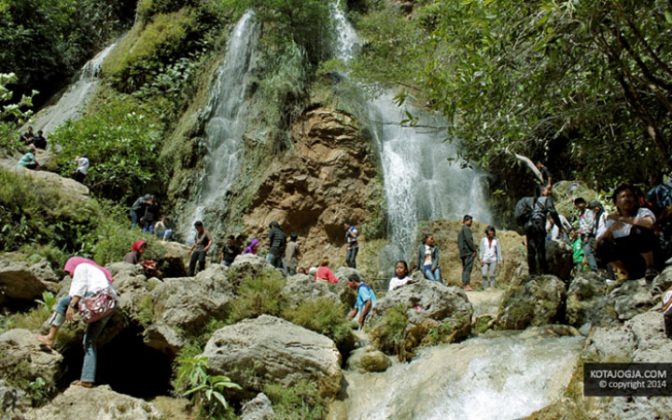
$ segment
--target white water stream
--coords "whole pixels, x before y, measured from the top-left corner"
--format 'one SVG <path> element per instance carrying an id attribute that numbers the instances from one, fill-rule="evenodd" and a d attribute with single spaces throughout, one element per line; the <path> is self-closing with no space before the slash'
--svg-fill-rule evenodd
<path id="1" fill-rule="evenodd" d="M 454 144 L 446 142 L 446 121 L 409 105 L 402 107 L 396 105 L 392 92 L 388 91 L 368 103 L 370 124 L 378 147 L 383 168 L 384 183 L 389 229 L 391 233 L 391 242 L 397 249 L 393 252 L 400 257 L 414 250 L 418 222 L 440 219 L 461 219 L 466 213 L 480 221 L 488 223 L 491 219 L 483 183 L 484 174 L 475 170 L 461 167 L 461 162 L 456 160 L 457 152 Z M 335 4 L 332 11 L 338 32 L 337 54 L 340 59 L 346 63 L 354 57 L 360 45 L 356 32 L 345 16 L 339 4 Z M 407 119 L 407 112 L 418 118 L 415 126 L 403 125 L 403 121 Z"/>
<path id="2" fill-rule="evenodd" d="M 186 239 L 190 239 L 194 221 L 207 219 L 209 211 L 224 208 L 227 194 L 231 189 L 240 172 L 240 164 L 244 147 L 243 142 L 243 134 L 247 128 L 248 110 L 245 95 L 248 84 L 248 77 L 252 63 L 252 55 L 256 48 L 259 29 L 253 11 L 247 11 L 237 23 L 228 42 L 225 55 L 212 88 L 206 112 L 209 116 L 205 128 L 207 153 L 201 191 L 191 218 L 181 231 Z"/>
<path id="3" fill-rule="evenodd" d="M 80 71 L 78 79 L 72 84 L 68 88 L 59 99 L 56 104 L 43 109 L 32 118 L 30 125 L 34 126 L 35 132 L 42 130 L 47 134 L 52 132 L 61 125 L 70 120 L 75 120 L 81 117 L 83 110 L 94 93 L 100 82 L 99 76 L 101 67 L 105 59 L 117 44 L 115 42 L 105 48 L 85 64 Z"/>
<path id="4" fill-rule="evenodd" d="M 385 372 L 361 374 L 356 372 L 346 371 L 347 391 L 348 398 L 345 402 L 349 420 L 404 419 L 422 420 L 426 419 L 451 420 L 514 419 L 524 417 L 548 405 L 560 397 L 571 377 L 584 341 L 582 337 L 543 338 L 535 337 L 524 337 L 520 335 L 491 338 L 473 338 L 459 344 L 443 345 L 426 349 L 412 362 L 395 364 Z"/>

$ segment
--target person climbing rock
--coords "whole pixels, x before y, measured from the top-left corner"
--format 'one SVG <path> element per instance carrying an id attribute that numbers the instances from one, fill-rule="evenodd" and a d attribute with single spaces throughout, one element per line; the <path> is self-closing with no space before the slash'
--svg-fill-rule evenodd
<path id="1" fill-rule="evenodd" d="M 191 248 L 191 254 L 189 266 L 189 276 L 194 276 L 196 273 L 205 269 L 206 260 L 206 256 L 212 244 L 212 239 L 209 232 L 204 227 L 202 221 L 196 221 L 194 225 L 196 232 L 194 244 Z"/>
<path id="2" fill-rule="evenodd" d="M 356 268 L 356 259 L 358 252 L 358 230 L 354 224 L 344 223 L 345 235 L 345 240 L 347 245 L 346 252 L 346 265 L 352 268 Z"/>
<path id="3" fill-rule="evenodd" d="M 50 326 L 47 336 L 38 335 L 37 340 L 44 346 L 48 348 L 53 347 L 59 330 L 65 321 L 72 321 L 74 314 L 78 311 L 80 300 L 93 296 L 104 295 L 111 299 L 116 300 L 116 294 L 111 285 L 113 279 L 111 273 L 106 269 L 97 265 L 94 261 L 79 257 L 71 257 L 64 266 L 64 270 L 72 279 L 68 294 L 60 299 L 54 308 L 54 312 L 48 320 Z M 110 318 L 109 315 L 88 324 L 83 339 L 84 347 L 84 359 L 80 379 L 72 384 L 88 388 L 94 387 L 96 376 L 96 360 L 97 352 L 96 341 Z"/>
<path id="4" fill-rule="evenodd" d="M 471 228 L 474 219 L 469 215 L 465 215 L 463 218 L 463 224 L 457 239 L 459 253 L 461 260 L 463 269 L 462 276 L 462 283 L 464 290 L 469 291 L 473 290 L 469 284 L 472 270 L 477 251 L 473 239 Z"/>
<path id="5" fill-rule="evenodd" d="M 371 287 L 363 282 L 358 274 L 354 273 L 348 277 L 348 286 L 349 288 L 357 291 L 356 301 L 353 310 L 348 315 L 348 321 L 356 318 L 360 328 L 362 328 L 372 308 L 375 306 L 377 299 L 375 294 Z"/>

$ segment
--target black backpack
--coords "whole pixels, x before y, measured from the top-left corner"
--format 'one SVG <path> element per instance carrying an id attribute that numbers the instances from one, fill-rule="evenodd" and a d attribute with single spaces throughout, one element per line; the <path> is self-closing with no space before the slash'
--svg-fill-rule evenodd
<path id="1" fill-rule="evenodd" d="M 543 204 L 538 197 L 524 197 L 518 201 L 514 209 L 514 217 L 519 228 L 518 233 L 527 233 L 539 230 L 545 230 L 546 217 L 545 206 L 545 201 Z"/>

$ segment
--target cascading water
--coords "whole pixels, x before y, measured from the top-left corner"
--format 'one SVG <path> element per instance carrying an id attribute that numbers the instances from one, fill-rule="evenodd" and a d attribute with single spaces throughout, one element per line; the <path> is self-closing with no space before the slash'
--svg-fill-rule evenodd
<path id="1" fill-rule="evenodd" d="M 348 398 L 345 402 L 349 419 L 432 419 L 449 420 L 512 419 L 524 417 L 548 405 L 560 397 L 569 382 L 584 341 L 581 337 L 542 338 L 536 337 L 523 337 L 523 333 L 516 336 L 488 338 L 474 338 L 459 344 L 443 345 L 426 349 L 413 362 L 396 364 L 383 373 L 374 374 L 368 373 L 346 372 Z"/>
<path id="2" fill-rule="evenodd" d="M 386 92 L 368 103 L 370 124 L 381 156 L 389 228 L 394 258 L 406 255 L 413 249 L 418 222 L 439 219 L 461 219 L 464 214 L 470 214 L 479 221 L 489 222 L 491 218 L 483 186 L 483 174 L 471 169 L 461 167 L 460 161 L 456 161 L 457 152 L 454 145 L 444 141 L 446 122 L 410 106 L 401 108 L 396 104 L 392 93 Z M 355 54 L 360 44 L 356 33 L 337 3 L 332 9 L 338 32 L 337 55 L 346 64 Z M 418 120 L 413 126 L 401 124 L 407 117 L 408 112 Z"/>
<path id="3" fill-rule="evenodd" d="M 52 132 L 67 121 L 79 118 L 87 103 L 95 91 L 100 81 L 99 76 L 101 67 L 105 59 L 117 44 L 115 42 L 105 48 L 83 66 L 76 82 L 69 86 L 67 90 L 60 98 L 57 103 L 41 111 L 32 119 L 31 124 L 36 130 L 42 130 L 47 134 Z"/>
<path id="4" fill-rule="evenodd" d="M 225 199 L 240 171 L 240 164 L 243 148 L 243 135 L 247 127 L 248 108 L 245 99 L 248 75 L 252 64 L 252 55 L 255 49 L 258 36 L 258 25 L 256 24 L 253 11 L 247 11 L 237 23 L 228 42 L 225 56 L 218 72 L 209 100 L 207 112 L 209 116 L 205 128 L 207 151 L 205 170 L 202 180 L 202 188 L 190 221 L 183 229 L 184 236 L 189 239 L 193 221 L 207 219 L 208 211 L 223 207 Z"/>

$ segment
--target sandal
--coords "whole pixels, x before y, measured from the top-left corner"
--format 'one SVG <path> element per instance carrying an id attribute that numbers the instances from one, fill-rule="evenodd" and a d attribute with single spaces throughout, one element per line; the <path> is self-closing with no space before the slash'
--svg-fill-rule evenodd
<path id="1" fill-rule="evenodd" d="M 93 388 L 95 383 L 83 381 L 79 380 L 77 380 L 73 382 L 72 381 L 71 385 L 78 386 L 85 388 Z"/>

